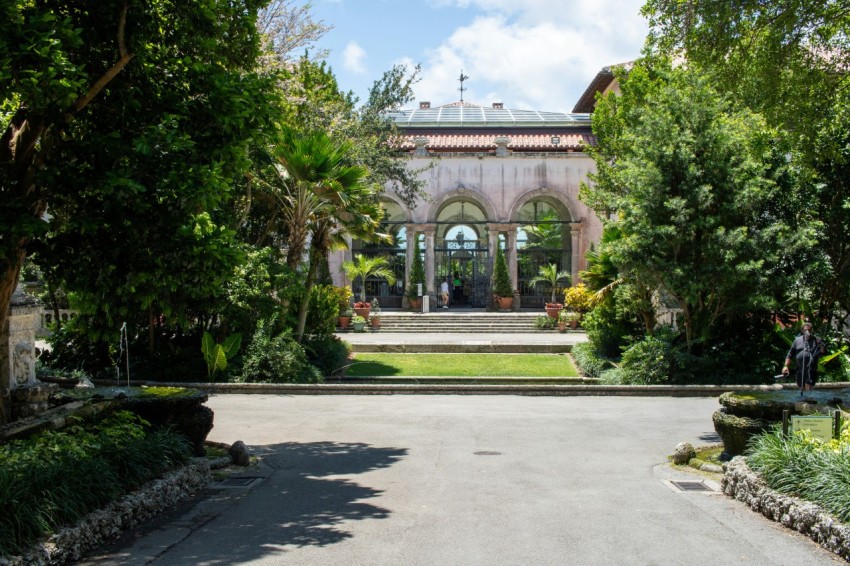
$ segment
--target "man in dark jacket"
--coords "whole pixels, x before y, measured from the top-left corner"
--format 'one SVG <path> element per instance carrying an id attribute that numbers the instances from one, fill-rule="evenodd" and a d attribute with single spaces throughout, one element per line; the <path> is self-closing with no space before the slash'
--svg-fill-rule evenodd
<path id="1" fill-rule="evenodd" d="M 807 322 L 802 325 L 801 333 L 794 340 L 787 354 L 782 373 L 788 375 L 791 359 L 795 360 L 796 366 L 796 378 L 798 387 L 802 390 L 812 390 L 817 380 L 818 360 L 826 351 L 823 341 L 812 333 L 812 323 Z"/>

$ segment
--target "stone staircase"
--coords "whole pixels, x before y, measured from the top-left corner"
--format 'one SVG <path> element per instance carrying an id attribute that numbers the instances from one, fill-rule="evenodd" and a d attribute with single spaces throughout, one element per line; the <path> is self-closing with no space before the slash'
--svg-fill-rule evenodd
<path id="1" fill-rule="evenodd" d="M 552 333 L 552 330 L 541 331 L 536 328 L 535 321 L 544 312 L 513 312 L 505 313 L 497 312 L 440 310 L 432 313 L 422 313 L 385 311 L 381 313 L 381 333 L 401 332 L 408 333 L 458 333 L 509 334 L 543 332 Z"/>

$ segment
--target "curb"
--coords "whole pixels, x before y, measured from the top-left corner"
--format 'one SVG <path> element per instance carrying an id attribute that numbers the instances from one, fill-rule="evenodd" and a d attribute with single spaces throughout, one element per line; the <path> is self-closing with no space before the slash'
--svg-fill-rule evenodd
<path id="1" fill-rule="evenodd" d="M 827 512 L 817 504 L 771 490 L 760 476 L 749 468 L 744 457 L 738 455 L 726 465 L 726 470 L 721 483 L 724 494 L 744 503 L 753 510 L 786 527 L 797 531 L 813 540 L 826 549 L 850 562 L 850 527 Z"/>
<path id="2" fill-rule="evenodd" d="M 197 389 L 213 394 L 272 394 L 295 395 L 393 395 L 397 394 L 420 395 L 514 395 L 537 396 L 614 396 L 713 397 L 729 391 L 774 391 L 794 388 L 781 385 L 685 385 L 678 386 L 660 385 L 636 386 L 586 385 L 530 385 L 446 384 L 358 384 L 336 383 L 306 384 L 226 383 L 210 383 L 131 381 L 132 386 L 184 387 Z M 843 389 L 849 387 L 849 383 L 819 384 L 818 389 Z M 97 385 L 110 385 L 104 381 L 99 381 Z"/>

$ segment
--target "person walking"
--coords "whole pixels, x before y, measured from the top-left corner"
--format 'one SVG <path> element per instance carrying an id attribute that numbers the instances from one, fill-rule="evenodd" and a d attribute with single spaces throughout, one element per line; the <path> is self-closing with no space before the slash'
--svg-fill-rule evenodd
<path id="1" fill-rule="evenodd" d="M 812 332 L 812 323 L 806 322 L 802 326 L 800 334 L 794 340 L 787 354 L 782 371 L 783 375 L 789 375 L 791 361 L 795 360 L 797 384 L 801 391 L 813 389 L 817 380 L 818 360 L 826 351 L 824 342 Z"/>
<path id="2" fill-rule="evenodd" d="M 440 291 L 442 303 L 442 308 L 449 309 L 449 288 L 448 277 L 445 277 L 443 281 L 441 282 Z"/>

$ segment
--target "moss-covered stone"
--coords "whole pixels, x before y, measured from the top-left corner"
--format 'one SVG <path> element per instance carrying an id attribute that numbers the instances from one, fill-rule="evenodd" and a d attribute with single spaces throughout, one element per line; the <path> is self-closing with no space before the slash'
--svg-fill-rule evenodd
<path id="1" fill-rule="evenodd" d="M 730 415 L 775 421 L 781 421 L 784 410 L 788 410 L 792 414 L 799 414 L 815 412 L 819 409 L 832 410 L 843 405 L 850 404 L 850 390 L 836 391 L 817 390 L 807 392 L 801 397 L 799 390 L 728 392 L 721 395 L 719 401 Z"/>
<path id="2" fill-rule="evenodd" d="M 121 407 L 137 414 L 157 428 L 170 427 L 190 440 L 195 456 L 204 456 L 204 442 L 213 425 L 213 411 L 203 405 L 208 399 L 208 393 L 196 389 L 176 387 L 144 387 L 107 387 L 85 388 L 62 391 L 53 396 L 54 402 L 61 404 L 74 401 L 113 400 L 119 403 Z"/>
<path id="3" fill-rule="evenodd" d="M 715 429 L 723 442 L 725 451 L 732 456 L 742 454 L 746 448 L 750 438 L 768 429 L 771 424 L 769 420 L 738 416 L 719 410 L 714 413 L 712 418 Z"/>

